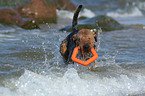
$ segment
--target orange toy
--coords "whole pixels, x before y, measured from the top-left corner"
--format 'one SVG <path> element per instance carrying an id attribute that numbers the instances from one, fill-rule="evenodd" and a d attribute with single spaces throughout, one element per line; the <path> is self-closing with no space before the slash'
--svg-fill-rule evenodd
<path id="1" fill-rule="evenodd" d="M 79 48 L 77 47 L 75 47 L 71 58 L 72 60 L 73 61 L 82 65 L 86 66 L 90 64 L 92 62 L 98 58 L 98 56 L 94 48 L 91 49 L 91 52 L 94 56 L 87 60 L 88 61 L 83 61 L 79 59 L 76 58 L 78 51 Z"/>

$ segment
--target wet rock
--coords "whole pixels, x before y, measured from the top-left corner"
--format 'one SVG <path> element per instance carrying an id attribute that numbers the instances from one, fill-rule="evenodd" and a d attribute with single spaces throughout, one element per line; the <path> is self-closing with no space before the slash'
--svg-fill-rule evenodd
<path id="1" fill-rule="evenodd" d="M 38 25 L 35 21 L 34 23 L 35 20 L 31 18 L 25 18 L 25 19 L 20 16 L 16 10 L 9 8 L 4 8 L 6 9 L 1 9 L 0 12 L 0 22 L 1 24 L 10 25 L 16 25 L 22 28 L 27 29 L 36 29 L 40 27 Z"/>
<path id="2" fill-rule="evenodd" d="M 80 15 L 79 20 L 84 20 L 88 18 L 85 16 L 81 16 Z"/>
<path id="3" fill-rule="evenodd" d="M 24 29 L 40 29 L 40 27 L 38 25 L 37 20 L 36 22 L 33 18 L 29 18 L 25 20 L 22 21 L 24 22 L 22 22 L 17 26 L 19 26 Z"/>
<path id="4" fill-rule="evenodd" d="M 20 16 L 17 12 L 17 11 L 14 10 L 10 8 L 4 8 L 6 9 L 1 9 L 0 12 L 0 23 L 5 24 L 16 24 L 20 23 L 22 18 Z"/>
<path id="5" fill-rule="evenodd" d="M 73 11 L 77 8 L 76 7 L 70 0 L 54 0 L 56 7 L 56 8 L 60 10 L 60 9 L 63 10 L 69 10 Z"/>
<path id="6" fill-rule="evenodd" d="M 81 22 L 82 23 L 78 25 L 78 29 L 97 29 L 98 31 L 98 28 L 101 28 L 103 32 L 106 31 L 120 30 L 124 28 L 122 25 L 112 18 L 104 15 L 100 15 L 102 16 L 94 16 L 96 17 L 86 19 Z M 72 31 L 71 26 L 71 25 L 64 28 L 60 29 L 60 31 L 70 31 L 68 32 Z"/>
<path id="7" fill-rule="evenodd" d="M 56 23 L 56 16 L 57 18 L 56 13 L 56 9 L 55 5 L 54 5 L 52 0 L 46 0 L 48 1 L 44 0 L 33 0 L 33 1 L 26 5 L 21 7 L 19 7 L 16 9 L 20 14 L 22 17 L 33 18 L 40 24 L 41 23 Z"/>
<path id="8" fill-rule="evenodd" d="M 95 16 L 95 17 L 84 20 L 82 23 L 86 23 L 96 25 L 97 23 L 98 27 L 99 27 L 103 30 L 101 31 L 110 31 L 123 29 L 123 26 L 111 17 L 103 15 L 99 15 L 101 16 Z"/>

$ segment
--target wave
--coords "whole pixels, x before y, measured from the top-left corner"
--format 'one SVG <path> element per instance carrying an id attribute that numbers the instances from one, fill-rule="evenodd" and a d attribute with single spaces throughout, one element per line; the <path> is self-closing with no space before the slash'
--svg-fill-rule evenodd
<path id="1" fill-rule="evenodd" d="M 65 19 L 72 19 L 74 14 L 75 13 L 70 11 L 64 10 L 57 10 L 57 14 L 58 18 Z M 86 9 L 84 9 L 81 11 L 79 16 L 83 16 L 89 18 L 96 16 L 95 15 L 95 13 L 90 10 L 85 8 Z"/>
<path id="2" fill-rule="evenodd" d="M 101 75 L 100 72 L 96 73 L 91 72 L 91 73 L 86 72 L 78 73 L 76 69 L 72 68 L 68 68 L 66 72 L 61 76 L 57 76 L 54 74 L 53 73 L 45 75 L 39 74 L 26 70 L 25 69 L 25 73 L 17 80 L 12 80 L 13 84 L 9 84 L 6 86 L 12 86 L 12 85 L 16 87 L 15 90 L 11 90 L 8 88 L 4 87 L 0 87 L 0 92 L 2 96 L 69 96 L 105 96 L 109 95 L 114 96 L 128 96 L 128 94 L 139 94 L 145 92 L 144 86 L 145 86 L 144 80 L 145 82 L 144 74 L 132 72 L 132 73 L 121 70 L 126 73 L 122 74 L 113 74 L 115 75 L 119 75 L 116 77 L 112 75 L 104 72 Z M 117 72 L 120 70 L 116 70 Z M 107 76 L 108 74 L 108 78 Z"/>
<path id="3" fill-rule="evenodd" d="M 107 16 L 116 17 L 132 17 L 143 16 L 143 13 L 138 9 L 140 8 L 134 7 L 129 7 L 128 9 L 128 7 L 124 9 L 118 9 L 115 11 L 109 12 L 108 11 Z"/>
<path id="4" fill-rule="evenodd" d="M 137 2 L 136 5 L 138 8 L 145 11 L 145 2 Z"/>

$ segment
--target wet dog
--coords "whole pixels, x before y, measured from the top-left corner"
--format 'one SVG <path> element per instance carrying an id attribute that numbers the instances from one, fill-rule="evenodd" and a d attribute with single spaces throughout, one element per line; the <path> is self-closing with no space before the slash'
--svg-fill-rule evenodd
<path id="1" fill-rule="evenodd" d="M 82 8 L 82 5 L 79 5 L 75 11 L 73 18 L 72 25 L 73 32 L 70 33 L 62 42 L 60 46 L 60 52 L 63 57 L 63 58 L 66 63 L 70 63 L 68 62 L 72 61 L 71 58 L 73 51 L 76 46 L 80 48 L 79 49 L 80 53 L 79 53 L 83 59 L 87 59 L 88 56 L 90 56 L 91 50 L 92 48 L 96 49 L 96 47 L 94 43 L 95 43 L 95 40 L 97 43 L 97 32 L 95 31 L 92 32 L 90 29 L 84 29 L 78 30 L 77 20 L 78 18 L 79 13 Z"/>

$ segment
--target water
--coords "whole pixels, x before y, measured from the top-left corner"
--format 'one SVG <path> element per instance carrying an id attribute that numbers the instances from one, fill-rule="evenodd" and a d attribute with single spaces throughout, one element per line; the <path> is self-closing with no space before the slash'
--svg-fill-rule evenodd
<path id="1" fill-rule="evenodd" d="M 71 23 L 71 18 L 72 12 L 68 12 L 71 13 L 66 20 L 59 15 L 58 24 L 50 24 L 42 25 L 40 30 L 25 30 L 15 26 L 5 26 L 0 24 L 0 88 L 0 96 L 112 96 L 145 95 L 145 59 L 145 33 L 144 29 L 134 29 L 132 28 L 102 33 L 99 29 L 98 42 L 96 44 L 98 48 L 97 52 L 99 56 L 94 65 L 92 69 L 91 66 L 84 67 L 78 64 L 70 64 L 66 66 L 63 61 L 63 59 L 59 52 L 59 47 L 61 42 L 69 33 L 59 31 L 57 30 Z M 131 0 L 121 1 L 126 3 L 125 4 L 115 5 L 113 4 L 120 1 L 113 1 L 99 0 L 97 5 L 91 3 L 91 1 L 83 4 L 89 9 L 83 13 L 82 16 L 86 14 L 89 18 L 88 12 L 90 14 L 104 14 L 113 13 L 120 14 L 118 10 L 121 10 L 129 15 L 116 16 L 113 17 L 117 20 L 122 24 L 128 25 L 133 24 L 144 24 L 145 19 L 144 14 L 144 1 Z M 131 2 L 133 7 L 136 6 L 143 16 L 136 15 L 132 15 L 132 10 L 130 14 L 123 8 L 120 6 L 130 6 Z M 102 9 L 102 12 L 97 11 L 91 10 L 96 6 L 101 6 L 102 3 L 104 7 L 107 7 L 107 4 L 102 2 L 109 2 L 108 5 L 112 9 Z M 74 0 L 75 3 L 78 4 L 77 0 Z M 81 3 L 88 1 L 84 0 Z M 111 2 L 113 3 L 111 6 Z"/>
<path id="2" fill-rule="evenodd" d="M 144 34 L 145 36 L 144 30 L 140 29 L 128 29 L 110 32 L 105 33 L 101 33 L 102 37 L 100 39 L 100 48 L 97 53 L 98 53 L 99 57 L 96 63 L 94 70 L 87 70 L 84 66 L 82 69 L 75 66 L 71 64 L 68 66 L 64 66 L 62 58 L 59 52 L 59 45 L 62 40 L 66 37 L 68 33 L 60 32 L 55 29 L 37 30 L 24 30 L 20 28 L 16 27 L 9 27 L 1 26 L 2 28 L 0 35 L 1 36 L 0 43 L 2 47 L 0 49 L 1 62 L 0 65 L 0 75 L 1 79 L 0 86 L 1 84 L 0 90 L 1 89 L 0 93 L 3 96 L 64 96 L 70 95 L 75 96 L 100 96 L 104 95 L 105 96 L 109 95 L 116 96 L 124 96 L 130 94 L 140 94 L 145 92 L 145 82 L 144 84 L 145 77 L 144 73 L 145 63 L 144 65 L 145 59 L 145 54 L 144 56 L 145 48 L 145 43 Z"/>

